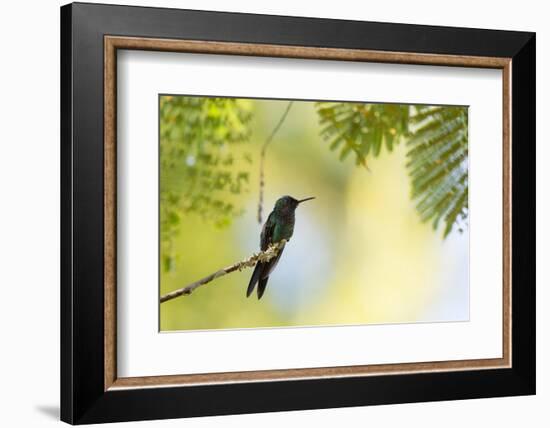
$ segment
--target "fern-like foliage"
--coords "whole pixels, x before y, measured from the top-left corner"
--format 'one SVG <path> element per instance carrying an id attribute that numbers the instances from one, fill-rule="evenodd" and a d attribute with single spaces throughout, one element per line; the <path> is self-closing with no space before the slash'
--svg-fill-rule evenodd
<path id="1" fill-rule="evenodd" d="M 416 202 L 417 209 L 423 221 L 432 221 L 434 229 L 438 228 L 441 221 L 445 222 L 443 237 L 447 236 L 455 226 L 461 231 L 468 214 L 468 122 L 467 109 L 463 107 L 454 107 L 411 105 L 320 102 L 316 104 L 320 122 L 322 126 L 321 135 L 330 145 L 331 150 L 339 150 L 339 158 L 344 161 L 350 153 L 355 153 L 355 164 L 366 166 L 368 156 L 378 157 L 384 145 L 389 152 L 403 139 L 409 147 L 407 166 L 411 181 L 411 196 Z"/>
<path id="2" fill-rule="evenodd" d="M 160 215 L 161 235 L 163 246 L 161 250 L 164 269 L 169 271 L 175 260 L 172 256 L 171 245 L 172 239 L 178 232 L 181 215 L 185 213 L 196 214 L 220 227 L 227 226 L 233 218 L 243 212 L 235 204 L 235 196 L 244 191 L 249 179 L 250 154 L 245 152 L 237 160 L 235 156 L 235 148 L 249 141 L 250 135 L 251 106 L 248 101 L 239 99 L 179 96 L 160 96 Z M 232 166 L 235 162 L 242 159 L 238 171 Z"/>
<path id="3" fill-rule="evenodd" d="M 366 166 L 366 159 L 369 154 L 375 157 L 379 155 L 384 145 L 391 153 L 395 144 L 399 141 L 399 137 L 407 131 L 409 112 L 409 107 L 405 105 L 320 102 L 316 106 L 322 128 L 321 133 L 323 138 L 330 141 L 330 150 L 339 150 L 340 161 L 346 159 L 350 153 L 354 153 L 356 164 Z"/>
<path id="4" fill-rule="evenodd" d="M 462 223 L 466 221 L 468 214 L 468 120 L 467 107 L 442 107 L 416 106 L 414 115 L 410 117 L 411 129 L 407 141 L 409 147 L 407 168 L 411 177 L 412 191 L 412 197 L 418 201 L 417 208 L 423 221 L 432 221 L 434 229 L 437 229 L 441 220 L 445 222 L 444 236 L 448 235 L 455 226 L 462 232 Z"/>

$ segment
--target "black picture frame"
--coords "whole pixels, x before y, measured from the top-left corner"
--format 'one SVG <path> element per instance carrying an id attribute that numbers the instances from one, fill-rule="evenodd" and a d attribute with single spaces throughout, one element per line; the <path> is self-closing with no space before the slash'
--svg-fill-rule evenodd
<path id="1" fill-rule="evenodd" d="M 340 407 L 535 394 L 535 385 L 535 37 L 534 33 L 259 15 L 75 3 L 61 7 L 61 420 L 76 424 Z M 433 54 L 503 57 L 512 59 L 512 240 L 512 368 L 353 377 L 175 387 L 104 390 L 104 149 L 104 35 L 355 49 Z"/>

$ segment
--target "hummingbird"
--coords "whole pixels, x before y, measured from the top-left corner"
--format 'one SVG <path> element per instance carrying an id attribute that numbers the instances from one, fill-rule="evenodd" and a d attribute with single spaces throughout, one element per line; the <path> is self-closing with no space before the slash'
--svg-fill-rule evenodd
<path id="1" fill-rule="evenodd" d="M 293 234 L 295 222 L 295 211 L 299 204 L 306 201 L 314 199 L 314 196 L 299 200 L 287 195 L 277 199 L 273 210 L 268 217 L 262 229 L 260 239 L 260 246 L 262 251 L 267 250 L 270 245 L 278 242 L 284 239 L 289 240 Z M 261 299 L 265 291 L 269 277 L 281 257 L 284 246 L 279 249 L 278 255 L 267 262 L 258 262 L 256 265 L 248 286 L 246 295 L 249 297 L 258 283 L 257 292 L 258 299 Z"/>

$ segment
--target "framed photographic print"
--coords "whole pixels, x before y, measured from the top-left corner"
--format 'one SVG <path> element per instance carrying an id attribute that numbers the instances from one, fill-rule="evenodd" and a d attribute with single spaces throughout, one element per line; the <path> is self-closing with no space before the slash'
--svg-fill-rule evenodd
<path id="1" fill-rule="evenodd" d="M 75 424 L 535 394 L 535 35 L 531 33 L 75 3 L 61 8 L 61 188 L 62 196 L 61 369 L 61 419 Z"/>

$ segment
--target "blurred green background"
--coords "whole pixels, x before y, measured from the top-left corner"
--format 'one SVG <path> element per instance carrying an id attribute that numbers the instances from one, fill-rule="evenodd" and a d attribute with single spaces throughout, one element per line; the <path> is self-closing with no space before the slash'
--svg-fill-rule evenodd
<path id="1" fill-rule="evenodd" d="M 160 295 L 168 293 L 258 252 L 261 227 L 257 219 L 261 148 L 278 123 L 284 119 L 266 150 L 263 221 L 279 197 L 287 194 L 296 198 L 317 197 L 297 208 L 295 232 L 271 277 L 263 300 L 244 297 L 252 269 L 231 273 L 197 289 L 194 293 L 160 304 L 160 331 L 349 324 L 426 322 L 467 320 L 469 315 L 467 205 L 467 108 L 384 104 L 292 102 L 286 118 L 289 101 L 170 96 L 160 96 Z"/>

